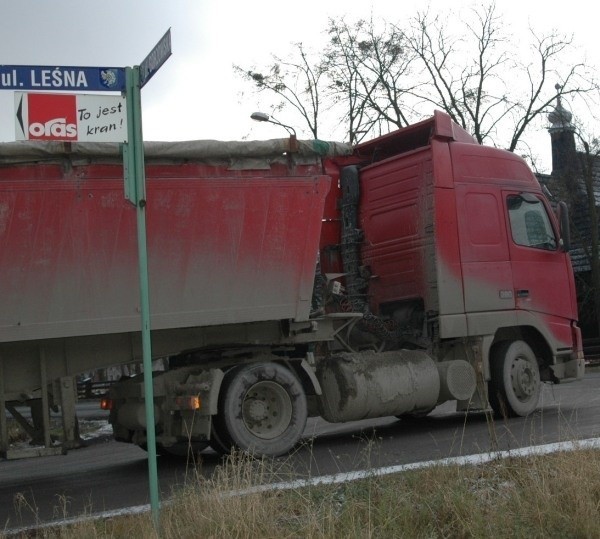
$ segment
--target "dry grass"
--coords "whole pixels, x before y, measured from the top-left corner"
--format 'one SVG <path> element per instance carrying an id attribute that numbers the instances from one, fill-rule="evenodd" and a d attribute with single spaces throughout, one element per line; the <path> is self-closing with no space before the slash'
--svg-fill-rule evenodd
<path id="1" fill-rule="evenodd" d="M 307 487 L 284 491 L 269 491 L 238 496 L 229 493 L 273 480 L 280 480 L 286 476 L 285 465 L 249 459 L 239 455 L 232 456 L 212 481 L 198 477 L 174 495 L 174 502 L 162 507 L 160 535 L 154 531 L 150 514 L 86 522 L 65 529 L 40 531 L 38 536 L 52 538 L 108 537 L 179 538 L 213 537 L 218 538 L 272 538 L 301 537 L 324 538 L 370 537 L 449 538 L 486 537 L 503 538 L 600 538 L 600 451 L 580 450 L 573 452 L 498 461 L 479 466 L 442 466 L 385 477 L 374 477 L 345 484 Z"/>

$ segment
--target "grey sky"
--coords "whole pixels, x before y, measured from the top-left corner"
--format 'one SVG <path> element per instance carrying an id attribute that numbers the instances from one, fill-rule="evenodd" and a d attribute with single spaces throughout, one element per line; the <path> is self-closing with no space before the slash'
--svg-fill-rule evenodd
<path id="1" fill-rule="evenodd" d="M 247 93 L 242 104 L 239 92 L 245 87 L 232 75 L 232 64 L 252 65 L 268 63 L 271 53 L 286 55 L 290 42 L 297 41 L 310 45 L 320 40 L 329 16 L 340 17 L 347 13 L 351 17 L 386 17 L 395 22 L 410 17 L 424 3 L 411 0 L 399 1 L 305 0 L 297 4 L 270 0 L 103 0 L 0 0 L 0 65 L 121 66 L 138 65 L 167 29 L 171 27 L 173 55 L 142 91 L 145 139 L 155 140 L 268 138 L 282 136 L 281 129 L 250 121 L 249 114 L 257 109 L 257 99 Z M 554 27 L 564 32 L 576 32 L 576 40 L 587 50 L 590 60 L 597 65 L 596 25 L 589 16 L 590 1 L 574 0 L 567 2 L 526 2 L 514 0 L 497 0 L 497 6 L 516 33 L 526 30 L 529 22 L 544 30 Z M 0 91 L 0 141 L 14 140 L 14 107 L 12 91 Z M 449 6 L 447 1 L 433 0 L 432 9 Z"/>

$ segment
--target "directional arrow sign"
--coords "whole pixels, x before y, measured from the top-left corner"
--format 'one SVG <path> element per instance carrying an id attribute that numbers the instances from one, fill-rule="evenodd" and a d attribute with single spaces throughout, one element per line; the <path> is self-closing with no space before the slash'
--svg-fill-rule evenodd
<path id="1" fill-rule="evenodd" d="M 169 29 L 139 66 L 140 76 L 140 88 L 144 86 L 148 81 L 158 70 L 171 55 L 171 38 L 170 29 Z"/>
<path id="2" fill-rule="evenodd" d="M 15 92 L 16 128 L 16 140 L 58 140 L 78 142 L 127 142 L 126 105 L 125 97 L 118 95 L 95 94 L 31 93 Z"/>

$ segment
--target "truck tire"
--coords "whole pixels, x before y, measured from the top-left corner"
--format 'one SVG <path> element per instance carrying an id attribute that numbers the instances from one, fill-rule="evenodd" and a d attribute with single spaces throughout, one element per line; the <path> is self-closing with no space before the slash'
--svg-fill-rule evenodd
<path id="1" fill-rule="evenodd" d="M 229 454 L 233 445 L 225 430 L 221 415 L 217 416 L 213 416 L 212 420 L 210 441 L 209 443 L 211 448 L 219 455 L 225 455 Z"/>
<path id="2" fill-rule="evenodd" d="M 222 394 L 220 413 L 217 423 L 223 428 L 217 430 L 219 434 L 223 434 L 236 447 L 257 456 L 278 456 L 286 453 L 293 448 L 303 433 L 307 418 L 307 406 L 306 395 L 300 382 L 290 370 L 276 363 L 257 363 L 244 366 L 232 371 Z"/>
<path id="3" fill-rule="evenodd" d="M 536 357 L 531 348 L 523 340 L 501 342 L 492 352 L 491 361 L 491 380 L 489 384 L 489 400 L 493 410 L 500 417 L 526 416 L 537 409 L 541 387 L 539 368 Z"/>

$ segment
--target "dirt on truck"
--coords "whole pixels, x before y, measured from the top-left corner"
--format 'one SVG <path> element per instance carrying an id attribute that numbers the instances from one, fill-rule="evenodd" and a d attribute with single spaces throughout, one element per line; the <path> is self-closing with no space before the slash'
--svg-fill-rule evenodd
<path id="1" fill-rule="evenodd" d="M 527 415 L 537 408 L 541 384 L 576 380 L 583 376 L 583 356 L 572 270 L 568 253 L 567 213 L 565 204 L 551 205 L 525 161 L 512 153 L 480 145 L 445 114 L 436 112 L 432 118 L 354 147 L 320 141 L 200 142 L 146 143 L 147 212 L 152 342 L 154 357 L 168 358 L 168 370 L 153 373 L 157 450 L 175 455 L 209 446 L 224 454 L 235 447 L 262 455 L 282 455 L 300 441 L 308 415 L 338 422 L 385 416 L 422 416 L 445 401 L 456 401 L 458 410 L 492 410 L 501 415 Z M 27 143 L 0 145 L 0 286 L 7 305 L 0 320 L 1 405 L 52 380 L 98 367 L 141 359 L 135 208 L 123 199 L 122 164 L 117 146 L 47 143 L 42 147 Z M 146 447 L 146 423 L 142 378 L 134 377 L 116 383 L 105 400 L 116 439 Z"/>

